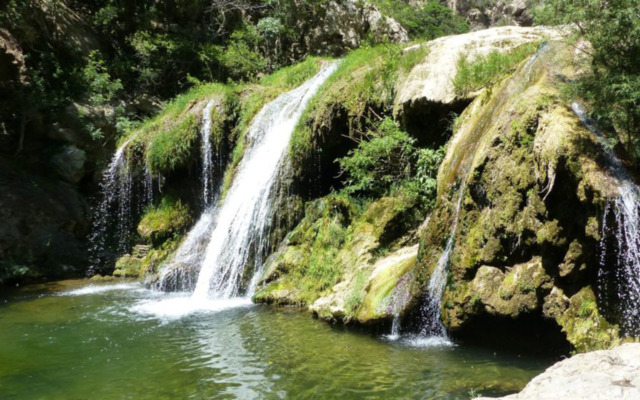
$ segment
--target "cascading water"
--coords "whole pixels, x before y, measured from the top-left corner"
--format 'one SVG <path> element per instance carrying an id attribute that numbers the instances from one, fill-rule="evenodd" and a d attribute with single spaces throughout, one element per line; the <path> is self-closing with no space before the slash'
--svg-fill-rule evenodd
<path id="1" fill-rule="evenodd" d="M 286 158 L 289 142 L 296 124 L 309 101 L 328 77 L 334 72 L 338 64 L 334 62 L 325 64 L 317 75 L 298 88 L 283 94 L 265 106 L 256 116 L 247 132 L 245 154 L 237 169 L 236 175 L 220 207 L 210 207 L 202 216 L 174 257 L 181 264 L 201 266 L 194 291 L 190 297 L 179 297 L 157 302 L 141 303 L 133 309 L 138 312 L 167 317 L 178 317 L 194 311 L 214 311 L 249 304 L 249 297 L 237 297 L 241 295 L 250 295 L 261 272 L 262 262 L 262 252 L 267 246 L 274 201 L 277 193 L 277 182 Z M 251 276 L 246 276 L 246 268 L 251 260 L 256 269 Z M 184 276 L 183 280 L 192 279 Z"/>
<path id="2" fill-rule="evenodd" d="M 444 250 L 439 259 L 430 277 L 426 301 L 421 312 L 424 322 L 419 335 L 426 337 L 438 337 L 446 340 L 448 339 L 446 330 L 441 321 L 441 317 L 442 295 L 447 281 L 449 266 L 450 254 L 454 247 L 455 240 L 459 219 L 459 215 L 466 186 L 463 183 L 458 190 L 458 198 L 455 204 L 454 212 L 453 225 Z"/>
<path id="3" fill-rule="evenodd" d="M 260 250 L 264 247 L 271 215 L 272 198 L 279 169 L 285 157 L 291 135 L 299 118 L 308 102 L 320 86 L 333 72 L 337 68 L 337 63 L 329 63 L 323 67 L 317 75 L 298 88 L 284 94 L 265 106 L 254 119 L 247 133 L 247 140 L 250 144 L 238 168 L 237 174 L 219 211 L 217 223 L 212 232 L 193 295 L 197 299 L 205 299 L 211 296 L 221 298 L 232 298 L 241 294 L 244 269 L 254 248 L 255 265 L 261 267 Z"/>
<path id="4" fill-rule="evenodd" d="M 213 190 L 214 179 L 213 162 L 214 157 L 210 139 L 210 135 L 212 123 L 212 112 L 215 102 L 211 100 L 204 106 L 201 130 L 201 165 L 202 197 L 204 210 L 199 220 L 189 232 L 180 247 L 167 263 L 162 266 L 159 275 L 150 285 L 155 289 L 161 291 L 194 291 L 198 272 L 197 268 L 201 265 L 210 235 L 215 224 L 217 208 L 213 206 L 215 196 Z"/>
<path id="5" fill-rule="evenodd" d="M 134 179 L 134 171 L 124 152 L 132 139 L 128 139 L 116 151 L 103 175 L 100 185 L 101 201 L 94 211 L 93 226 L 89 241 L 93 245 L 90 249 L 92 266 L 90 272 L 95 274 L 103 266 L 108 263 L 110 257 L 106 254 L 112 251 L 118 254 L 127 253 L 130 249 L 135 217 L 142 213 L 147 206 L 153 202 L 153 178 L 149 171 L 145 168 L 143 179 Z"/>
<path id="6" fill-rule="evenodd" d="M 91 272 L 95 272 L 104 262 L 104 255 L 107 245 L 108 232 L 111 227 L 112 221 L 115 221 L 115 248 L 117 252 L 123 253 L 127 251 L 131 224 L 132 191 L 133 183 L 130 166 L 124 152 L 130 140 L 128 140 L 118 148 L 111 160 L 108 168 L 104 171 L 100 187 L 102 199 L 99 205 L 94 211 L 94 218 L 93 229 L 90 235 L 92 265 Z M 114 219 L 112 213 L 116 214 Z"/>
<path id="7" fill-rule="evenodd" d="M 621 324 L 627 333 L 636 336 L 640 334 L 640 190 L 620 160 L 608 146 L 592 121 L 588 118 L 586 110 L 578 103 L 574 101 L 572 109 L 589 130 L 595 135 L 602 147 L 608 163 L 609 168 L 617 184 L 617 196 L 605 209 L 603 220 L 603 232 L 600 246 L 601 256 L 601 266 L 600 277 L 602 281 L 612 277 L 615 281 L 618 300 L 621 307 Z M 607 253 L 615 254 L 616 267 L 611 277 L 606 271 L 612 269 L 607 267 Z M 612 241 L 607 241 L 612 237 L 616 239 Z"/>
<path id="8" fill-rule="evenodd" d="M 193 291 L 197 280 L 198 272 L 198 268 L 202 263 L 210 235 L 215 225 L 217 208 L 213 207 L 205 210 L 198 221 L 190 231 L 180 247 L 172 257 L 170 261 L 161 267 L 160 274 L 155 282 L 152 283 L 153 289 L 161 291 Z"/>
<path id="9" fill-rule="evenodd" d="M 201 131 L 201 137 L 202 145 L 201 149 L 202 165 L 202 180 L 203 190 L 202 194 L 204 207 L 207 208 L 211 206 L 212 198 L 213 175 L 212 168 L 212 161 L 213 159 L 212 148 L 210 140 L 210 134 L 212 123 L 211 115 L 215 103 L 211 99 L 206 105 L 204 109 Z"/>

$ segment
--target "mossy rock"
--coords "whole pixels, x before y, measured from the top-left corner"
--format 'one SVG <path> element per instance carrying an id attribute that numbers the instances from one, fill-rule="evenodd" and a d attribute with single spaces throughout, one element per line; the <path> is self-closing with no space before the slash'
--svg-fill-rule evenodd
<path id="1" fill-rule="evenodd" d="M 154 245 L 158 245 L 175 234 L 184 232 L 190 225 L 192 221 L 190 210 L 181 200 L 177 200 L 169 196 L 165 196 L 158 206 L 148 208 L 142 218 L 138 226 L 138 232 L 142 238 L 153 243 Z"/>
<path id="2" fill-rule="evenodd" d="M 442 303 L 443 324 L 455 332 L 462 332 L 467 326 L 496 318 L 519 320 L 530 317 L 553 318 L 564 315 L 560 325 L 567 333 L 567 339 L 579 351 L 596 347 L 595 343 L 612 343 L 614 335 L 609 333 L 610 325 L 603 330 L 586 330 L 588 322 L 601 327 L 607 323 L 594 311 L 588 321 L 575 312 L 564 311 L 559 288 L 570 288 L 573 293 L 593 285 L 599 266 L 594 251 L 600 238 L 602 209 L 607 202 L 616 197 L 615 183 L 601 162 L 601 149 L 596 139 L 573 112 L 559 88 L 566 64 L 559 61 L 573 57 L 573 51 L 561 42 L 551 44 L 514 73 L 477 97 L 459 118 L 438 175 L 438 199 L 424 234 L 415 274 L 424 289 L 449 237 L 457 214 L 458 222 L 449 268 L 450 276 Z M 456 213 L 459 195 L 462 199 L 460 210 Z"/>
<path id="3" fill-rule="evenodd" d="M 415 262 L 416 247 L 412 247 L 407 256 L 407 249 L 398 254 L 393 254 L 394 249 L 380 248 L 380 239 L 393 225 L 395 219 L 413 204 L 411 200 L 402 196 L 381 198 L 365 206 L 355 203 L 353 199 L 343 194 L 333 194 L 310 203 L 307 207 L 305 216 L 280 248 L 267 262 L 262 282 L 253 299 L 258 302 L 307 306 L 313 312 L 322 318 L 347 322 L 357 320 L 363 323 L 393 317 L 393 312 L 386 312 L 382 304 L 390 301 L 398 287 L 398 283 Z M 371 280 L 370 275 L 383 261 L 397 261 L 377 271 L 375 280 Z"/>
<path id="4" fill-rule="evenodd" d="M 576 352 L 584 352 L 610 348 L 621 343 L 618 325 L 610 324 L 600 313 L 598 307 L 596 297 L 593 291 L 590 287 L 585 287 L 570 298 L 567 310 L 555 318 L 562 329 L 567 336 L 567 340 L 575 347 Z"/>
<path id="5" fill-rule="evenodd" d="M 367 323 L 403 314 L 412 297 L 411 288 L 412 279 L 406 274 L 414 267 L 417 253 L 417 246 L 399 250 L 399 251 L 376 262 L 370 275 L 367 280 L 361 305 L 357 311 L 356 318 L 360 323 Z"/>
<path id="6" fill-rule="evenodd" d="M 118 259 L 116 262 L 115 269 L 112 275 L 119 277 L 138 277 L 140 273 L 143 262 L 143 260 L 128 254 L 126 254 Z"/>

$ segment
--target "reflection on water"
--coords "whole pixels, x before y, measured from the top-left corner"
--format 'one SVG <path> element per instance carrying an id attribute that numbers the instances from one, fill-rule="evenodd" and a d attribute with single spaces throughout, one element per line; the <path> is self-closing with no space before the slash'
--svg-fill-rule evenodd
<path id="1" fill-rule="evenodd" d="M 17 291 L 0 302 L 0 397 L 10 399 L 75 399 L 98 398 L 131 399 L 237 399 L 307 399 L 311 398 L 380 399 L 414 398 L 419 399 L 468 399 L 470 389 L 489 394 L 501 394 L 521 389 L 531 378 L 550 364 L 551 360 L 535 359 L 470 347 L 412 343 L 410 339 L 394 341 L 333 327 L 294 309 L 275 310 L 261 305 L 230 304 L 173 318 L 171 312 L 159 312 L 173 300 L 178 308 L 180 296 L 155 293 L 131 283 L 104 286 L 77 287 L 87 282 L 67 282 Z"/>

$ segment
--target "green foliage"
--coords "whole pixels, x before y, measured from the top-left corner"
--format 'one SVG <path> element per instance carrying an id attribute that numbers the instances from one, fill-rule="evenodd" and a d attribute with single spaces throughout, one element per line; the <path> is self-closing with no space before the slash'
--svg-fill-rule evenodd
<path id="1" fill-rule="evenodd" d="M 421 5 L 417 6 L 408 1 L 386 0 L 372 0 L 372 3 L 376 5 L 385 15 L 389 15 L 401 24 L 407 31 L 412 38 L 431 40 L 441 36 L 469 32 L 469 26 L 465 19 L 455 13 L 449 8 L 434 0 L 430 0 Z"/>
<path id="2" fill-rule="evenodd" d="M 150 171 L 154 172 L 167 171 L 171 171 L 187 163 L 192 155 L 194 144 L 197 139 L 198 133 L 198 121 L 194 115 L 189 115 L 180 122 L 156 135 L 148 145 L 147 158 L 147 163 Z"/>
<path id="3" fill-rule="evenodd" d="M 389 118 L 385 118 L 379 125 L 375 131 L 369 131 L 366 135 L 366 140 L 361 141 L 356 149 L 349 152 L 348 156 L 338 160 L 342 171 L 347 176 L 344 189 L 346 193 L 375 197 L 380 197 L 391 194 L 403 194 L 416 199 L 422 208 L 431 209 L 435 202 L 436 187 L 437 183 L 436 178 L 437 171 L 444 157 L 444 149 L 421 149 L 416 147 L 416 140 L 400 129 L 396 122 Z"/>
<path id="4" fill-rule="evenodd" d="M 222 62 L 227 71 L 228 75 L 233 79 L 241 80 L 246 79 L 250 80 L 256 77 L 258 73 L 265 71 L 267 64 L 265 57 L 260 54 L 258 45 L 261 38 L 259 32 L 255 27 L 249 25 L 241 29 L 236 31 L 231 35 L 229 43 L 226 49 L 222 55 Z"/>
<path id="5" fill-rule="evenodd" d="M 372 47 L 360 48 L 349 53 L 340 63 L 336 71 L 322 85 L 305 110 L 296 127 L 290 145 L 290 153 L 293 169 L 302 168 L 297 163 L 308 158 L 315 150 L 315 141 L 319 140 L 319 135 L 334 119 L 336 110 L 345 110 L 350 124 L 348 135 L 356 137 L 370 126 L 369 121 L 377 118 L 376 112 L 389 116 L 392 110 L 395 86 L 399 73 L 410 69 L 426 56 L 426 50 L 420 49 L 404 53 L 401 46 L 385 44 Z"/>
<path id="6" fill-rule="evenodd" d="M 316 57 L 307 57 L 303 61 L 288 67 L 282 68 L 272 74 L 264 76 L 260 81 L 260 84 L 264 86 L 271 86 L 283 88 L 292 89 L 301 85 L 318 73 L 321 65 L 326 60 Z"/>
<path id="7" fill-rule="evenodd" d="M 526 58 L 532 55 L 536 50 L 536 44 L 530 43 L 520 46 L 508 52 L 504 53 L 496 51 L 491 52 L 485 56 L 480 56 L 473 60 L 470 60 L 463 54 L 458 61 L 456 76 L 454 78 L 453 83 L 456 94 L 463 96 L 478 90 L 492 85 L 509 73 Z"/>
<path id="8" fill-rule="evenodd" d="M 118 92 L 124 89 L 119 79 L 112 79 L 106 68 L 105 63 L 99 51 L 95 50 L 89 54 L 86 65 L 83 70 L 83 76 L 88 86 L 88 94 L 89 102 L 94 105 L 102 105 L 107 104 L 114 100 Z"/>
<path id="9" fill-rule="evenodd" d="M 348 224 L 351 220 L 354 208 L 349 197 L 342 194 L 335 194 L 311 203 L 308 208 L 306 219 L 311 225 L 302 224 L 291 234 L 296 235 L 304 235 L 304 241 L 310 253 L 308 260 L 294 272 L 295 278 L 299 283 L 302 293 L 301 297 L 307 301 L 313 301 L 322 293 L 330 289 L 336 284 L 342 273 L 342 268 L 338 259 L 338 254 L 347 239 L 348 231 Z"/>
<path id="10" fill-rule="evenodd" d="M 406 132 L 401 131 L 396 123 L 391 118 L 387 118 L 380 123 L 376 131 L 367 132 L 367 140 L 361 142 L 355 150 L 350 151 L 348 156 L 338 160 L 342 171 L 348 175 L 345 188 L 347 193 L 361 193 L 373 195 L 377 197 L 382 196 L 395 182 L 407 180 L 411 175 L 411 165 L 415 158 L 415 139 L 411 138 Z"/>
<path id="11" fill-rule="evenodd" d="M 192 221 L 189 208 L 179 200 L 171 196 L 164 196 L 159 205 L 148 207 L 138 226 L 138 232 L 142 238 L 152 241 L 154 243 L 158 243 L 184 231 Z"/>
<path id="12" fill-rule="evenodd" d="M 574 24 L 579 35 L 591 43 L 591 48 L 582 46 L 581 50 L 591 59 L 591 71 L 581 77 L 575 86 L 577 94 L 589 102 L 594 116 L 600 120 L 606 133 L 620 140 L 637 163 L 640 158 L 640 65 L 640 20 L 637 16 L 640 11 L 640 3 L 635 0 L 614 0 L 606 1 L 580 0 L 544 0 L 535 12 L 536 22 L 550 24 Z"/>

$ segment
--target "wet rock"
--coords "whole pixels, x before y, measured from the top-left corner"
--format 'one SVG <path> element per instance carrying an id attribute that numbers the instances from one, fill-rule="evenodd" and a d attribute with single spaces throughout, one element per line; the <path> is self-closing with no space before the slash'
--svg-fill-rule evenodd
<path id="1" fill-rule="evenodd" d="M 51 158 L 51 163 L 55 172 L 63 179 L 71 183 L 78 183 L 83 178 L 85 171 L 86 153 L 82 150 L 74 146 L 65 146 Z"/>
<path id="2" fill-rule="evenodd" d="M 450 278 L 443 295 L 442 317 L 444 325 L 454 334 L 471 334 L 473 326 L 495 327 L 492 321 L 512 321 L 524 330 L 533 319 L 548 321 L 555 337 L 564 336 L 577 352 L 606 348 L 618 342 L 619 332 L 614 313 L 601 304 L 594 293 L 599 262 L 592 249 L 597 249 L 602 207 L 617 196 L 615 180 L 600 163 L 601 151 L 596 139 L 584 126 L 559 93 L 557 78 L 573 72 L 552 67 L 559 58 L 571 57 L 573 51 L 558 42 L 550 42 L 550 46 L 525 62 L 517 73 L 477 97 L 461 115 L 438 175 L 439 197 L 424 235 L 417 269 L 424 288 L 443 250 L 443 237 L 448 237 L 456 214 L 459 226 L 450 262 Z M 456 212 L 457 196 L 462 196 L 461 208 Z M 501 335 L 498 328 L 493 335 Z"/>
<path id="3" fill-rule="evenodd" d="M 26 278 L 38 276 L 61 277 L 79 274 L 88 267 L 87 255 L 84 240 L 88 232 L 90 215 L 88 206 L 85 201 L 72 185 L 61 181 L 37 177 L 21 171 L 10 164 L 0 160 L 0 242 L 0 269 L 7 265 L 10 270 L 15 270 L 12 266 L 23 266 L 31 270 Z"/>
<path id="4" fill-rule="evenodd" d="M 604 350 L 576 355 L 566 360 L 560 361 L 532 380 L 520 393 L 500 398 L 504 400 L 607 400 L 611 399 L 622 400 L 635 400 L 640 398 L 640 344 L 634 343 L 628 343 L 610 350 Z M 490 400 L 482 397 L 478 400 Z"/>

